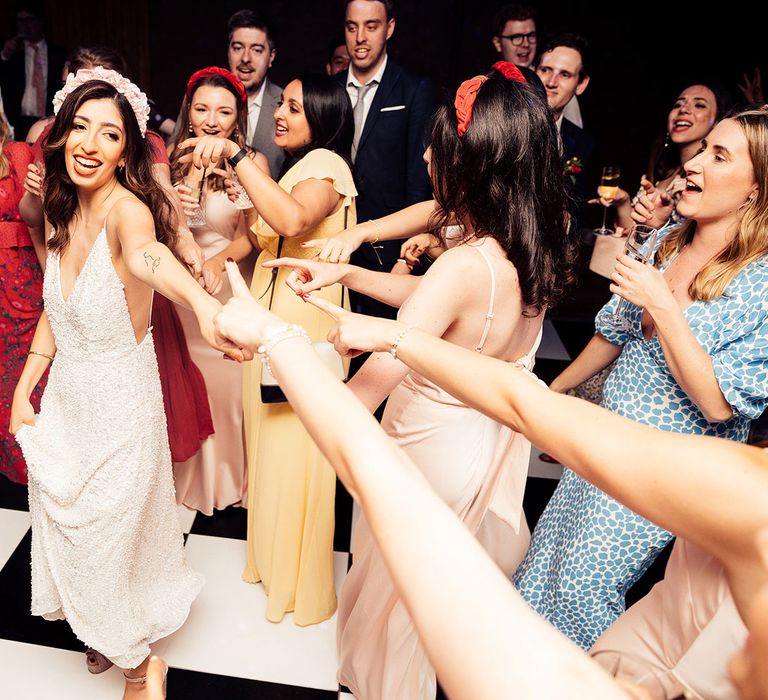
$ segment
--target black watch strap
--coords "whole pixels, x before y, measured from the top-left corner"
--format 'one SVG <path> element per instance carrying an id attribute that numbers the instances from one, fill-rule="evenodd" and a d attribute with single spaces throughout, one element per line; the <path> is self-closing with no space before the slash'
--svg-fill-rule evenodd
<path id="1" fill-rule="evenodd" d="M 228 159 L 227 158 L 228 162 L 232 168 L 235 168 L 240 161 L 247 156 L 247 151 L 242 147 L 234 156 Z"/>

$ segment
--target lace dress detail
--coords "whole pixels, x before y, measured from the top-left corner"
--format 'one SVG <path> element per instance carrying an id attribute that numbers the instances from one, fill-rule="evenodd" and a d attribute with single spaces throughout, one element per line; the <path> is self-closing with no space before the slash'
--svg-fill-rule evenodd
<path id="1" fill-rule="evenodd" d="M 17 436 L 28 464 L 30 513 L 32 525 L 32 614 L 49 619 L 66 619 L 78 637 L 125 669 L 135 667 L 150 653 L 149 644 L 181 627 L 202 584 L 202 578 L 187 566 L 176 508 L 165 417 L 151 330 L 137 344 L 122 284 L 114 269 L 105 230 L 101 230 L 67 300 L 62 295 L 58 255 L 49 255 L 42 296 L 58 348 L 35 426 L 23 426 Z"/>

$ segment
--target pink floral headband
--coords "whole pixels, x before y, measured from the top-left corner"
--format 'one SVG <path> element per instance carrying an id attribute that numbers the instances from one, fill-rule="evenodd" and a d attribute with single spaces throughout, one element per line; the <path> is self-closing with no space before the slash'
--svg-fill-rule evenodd
<path id="1" fill-rule="evenodd" d="M 53 99 L 53 108 L 54 114 L 58 114 L 59 110 L 66 99 L 75 89 L 90 81 L 97 80 L 108 83 L 127 99 L 135 114 L 141 135 L 145 138 L 150 109 L 146 95 L 132 82 L 117 72 L 100 66 L 92 68 L 82 69 L 73 74 L 69 74 L 63 88 L 56 92 Z"/>

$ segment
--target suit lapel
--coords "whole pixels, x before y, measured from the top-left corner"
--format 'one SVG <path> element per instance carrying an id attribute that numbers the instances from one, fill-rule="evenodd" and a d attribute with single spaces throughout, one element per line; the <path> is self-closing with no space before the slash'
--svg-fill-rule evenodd
<path id="1" fill-rule="evenodd" d="M 259 116 L 254 134 L 254 143 L 250 144 L 253 147 L 255 143 L 265 140 L 269 143 L 274 131 L 274 114 L 279 97 L 274 96 L 276 91 L 278 96 L 281 91 L 267 79 L 260 109 Z"/>
<path id="2" fill-rule="evenodd" d="M 378 87 L 375 93 L 374 98 L 368 113 L 358 147 L 358 155 L 362 149 L 368 136 L 373 130 L 380 115 L 380 110 L 386 103 L 392 90 L 399 79 L 401 74 L 401 69 L 389 61 L 382 77 L 381 83 Z"/>

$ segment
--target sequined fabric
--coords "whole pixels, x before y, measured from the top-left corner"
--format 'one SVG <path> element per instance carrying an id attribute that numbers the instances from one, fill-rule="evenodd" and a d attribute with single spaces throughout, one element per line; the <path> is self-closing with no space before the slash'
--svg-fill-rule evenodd
<path id="1" fill-rule="evenodd" d="M 30 513 L 32 522 L 32 614 L 49 619 L 66 619 L 78 637 L 125 669 L 135 667 L 150 653 L 149 644 L 175 631 L 185 620 L 203 579 L 187 566 L 176 510 L 165 417 L 151 331 L 140 343 L 136 341 L 122 285 L 112 264 L 105 230 L 101 231 L 67 300 L 62 297 L 58 256 L 50 255 L 43 287 L 44 301 L 58 348 L 35 426 L 24 426 L 16 435 L 28 464 Z"/>

